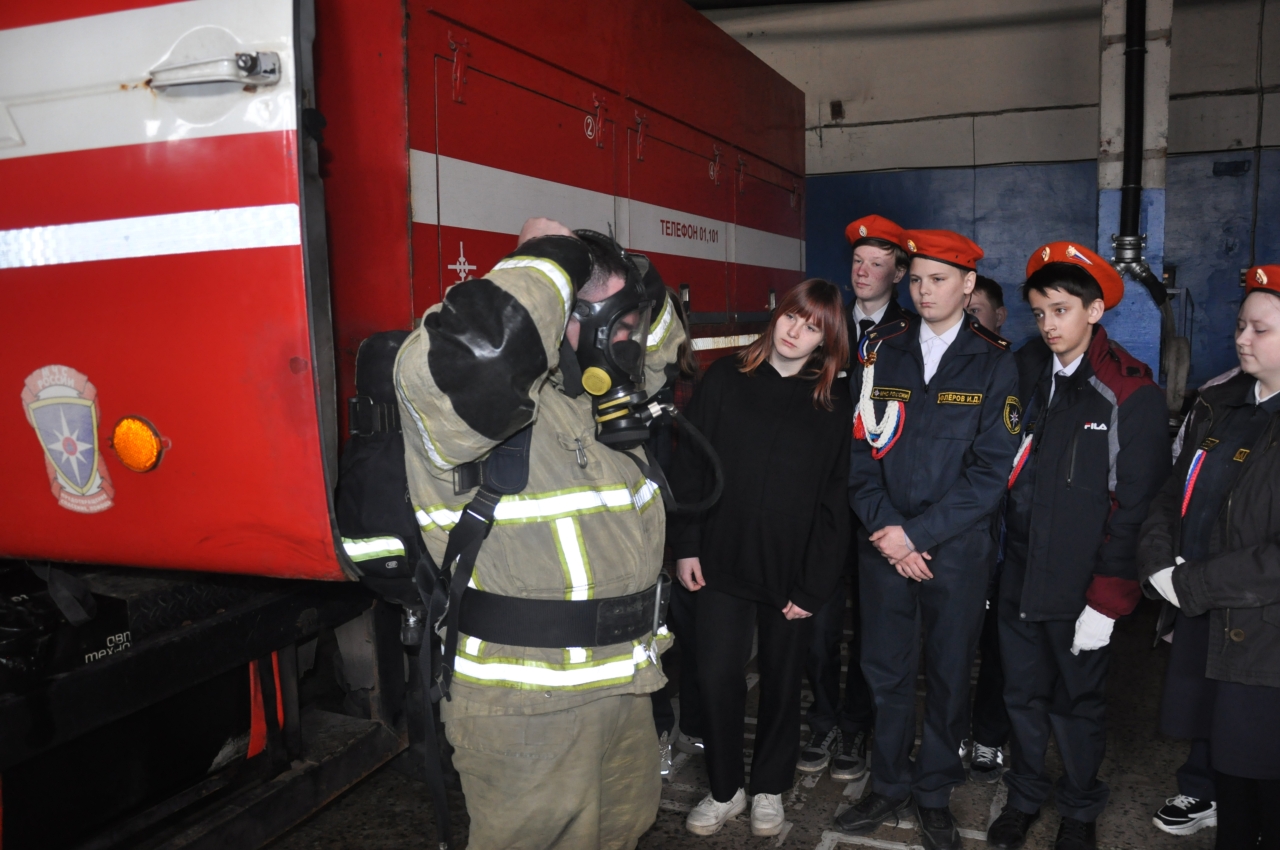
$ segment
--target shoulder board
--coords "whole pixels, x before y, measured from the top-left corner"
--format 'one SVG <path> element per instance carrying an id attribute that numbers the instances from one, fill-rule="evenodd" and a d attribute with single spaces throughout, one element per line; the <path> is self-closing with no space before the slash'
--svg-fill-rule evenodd
<path id="1" fill-rule="evenodd" d="M 873 342 L 883 340 L 897 335 L 907 330 L 909 326 L 908 320 L 904 318 L 893 321 L 883 323 L 873 327 L 865 333 L 865 338 Z"/>
<path id="2" fill-rule="evenodd" d="M 910 323 L 905 319 L 900 319 L 883 323 L 873 327 L 864 334 L 856 349 L 857 361 L 865 367 L 874 363 L 875 357 L 874 351 L 868 354 L 868 349 L 872 346 L 876 346 L 885 339 L 896 336 L 906 331 Z"/>
<path id="3" fill-rule="evenodd" d="M 994 332 L 987 329 L 976 321 L 968 322 L 969 326 L 976 335 L 998 348 L 1006 351 L 1010 349 L 1010 342 L 1006 339 Z"/>

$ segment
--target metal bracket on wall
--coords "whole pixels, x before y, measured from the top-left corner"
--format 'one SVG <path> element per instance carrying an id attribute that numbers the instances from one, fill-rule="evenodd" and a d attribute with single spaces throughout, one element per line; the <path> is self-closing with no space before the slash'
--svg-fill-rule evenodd
<path id="1" fill-rule="evenodd" d="M 720 182 L 721 170 L 721 161 L 722 153 L 718 145 L 713 145 L 713 157 L 712 161 L 708 163 L 709 178 L 718 186 Z"/>
<path id="2" fill-rule="evenodd" d="M 798 196 L 799 192 L 798 181 L 792 180 L 792 189 L 790 197 L 790 206 L 794 209 L 798 206 Z"/>
<path id="3" fill-rule="evenodd" d="M 745 193 L 745 179 L 748 167 L 747 161 L 742 156 L 738 156 L 737 180 L 739 193 Z"/>
<path id="4" fill-rule="evenodd" d="M 636 144 L 636 157 L 637 161 L 644 161 L 644 145 L 646 138 L 646 131 L 648 123 L 647 115 L 636 112 L 635 119 L 637 127 L 636 131 L 637 135 Z"/>
<path id="5" fill-rule="evenodd" d="M 470 55 L 468 39 L 462 39 L 460 43 L 455 41 L 450 30 L 447 35 L 450 49 L 453 53 L 453 69 L 451 74 L 452 90 L 452 99 L 458 103 L 464 103 L 462 87 L 466 82 L 466 74 L 468 67 L 467 59 Z"/>
<path id="6" fill-rule="evenodd" d="M 584 120 L 584 132 L 588 139 L 594 140 L 597 148 L 604 148 L 604 142 L 603 111 L 607 111 L 604 98 L 592 93 L 592 101 L 595 112 L 594 116 L 588 114 Z"/>

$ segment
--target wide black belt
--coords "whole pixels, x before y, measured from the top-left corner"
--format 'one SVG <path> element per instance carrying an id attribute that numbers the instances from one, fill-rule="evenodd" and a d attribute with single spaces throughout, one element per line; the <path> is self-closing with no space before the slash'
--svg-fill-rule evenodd
<path id="1" fill-rule="evenodd" d="M 663 574 L 654 586 L 629 596 L 584 600 L 533 600 L 496 594 L 468 588 L 462 596 L 458 627 L 460 633 L 488 642 L 513 646 L 547 648 L 590 647 L 608 646 L 641 638 L 664 624 L 667 604 L 670 596 L 670 579 Z"/>

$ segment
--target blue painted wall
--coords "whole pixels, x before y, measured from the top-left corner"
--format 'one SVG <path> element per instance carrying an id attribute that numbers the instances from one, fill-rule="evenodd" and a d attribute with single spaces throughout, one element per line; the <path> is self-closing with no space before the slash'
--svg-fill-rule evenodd
<path id="1" fill-rule="evenodd" d="M 852 297 L 849 279 L 852 252 L 843 232 L 849 221 L 875 212 L 910 228 L 938 228 L 954 230 L 972 238 L 986 251 L 978 271 L 1002 283 L 1010 316 L 1002 332 L 1017 345 L 1036 334 L 1034 322 L 1018 291 L 1030 253 L 1041 244 L 1058 239 L 1076 239 L 1093 246 L 1097 229 L 1096 162 L 1079 162 L 973 168 L 931 169 L 811 176 L 806 179 L 806 267 L 810 275 L 824 277 L 841 285 L 847 299 Z M 909 307 L 910 299 L 904 279 L 898 299 Z"/>
<path id="2" fill-rule="evenodd" d="M 1264 150 L 1261 154 L 1261 171 L 1255 175 L 1253 151 L 1170 156 L 1167 167 L 1167 195 L 1165 263 L 1177 266 L 1176 285 L 1190 289 L 1195 306 L 1191 327 L 1192 345 L 1192 369 L 1187 383 L 1193 387 L 1238 364 L 1233 345 L 1234 320 L 1244 293 L 1240 285 L 1240 270 L 1249 266 L 1255 180 L 1259 177 L 1256 247 L 1256 263 L 1280 262 L 1280 150 Z M 1213 163 L 1248 161 L 1251 169 L 1242 175 L 1214 176 Z M 1175 302 L 1181 320 L 1182 306 Z"/>
<path id="3" fill-rule="evenodd" d="M 975 168 L 934 169 L 809 176 L 806 181 L 807 273 L 837 282 L 850 299 L 849 275 L 851 251 L 842 231 L 849 221 L 876 212 L 909 227 L 951 229 L 974 238 L 987 253 L 978 270 L 1002 283 L 1010 316 L 1003 333 L 1017 345 L 1035 334 L 1034 323 L 1018 292 L 1029 253 L 1042 243 L 1058 239 L 1076 239 L 1095 247 L 1101 239 L 1104 256 L 1109 254 L 1110 208 L 1096 190 L 1096 163 L 1080 162 Z M 1192 387 L 1237 364 L 1231 335 L 1242 294 L 1238 271 L 1248 266 L 1255 178 L 1259 178 L 1256 253 L 1257 263 L 1280 262 L 1280 150 L 1263 150 L 1260 171 L 1237 176 L 1213 176 L 1213 163 L 1255 158 L 1251 151 L 1170 156 L 1162 212 L 1165 219 L 1163 245 L 1148 246 L 1150 259 L 1177 266 L 1177 285 L 1190 288 L 1196 307 L 1192 324 L 1192 368 L 1188 383 Z M 1124 303 L 1107 315 L 1109 333 L 1158 370 L 1158 351 L 1152 342 L 1158 315 L 1141 286 L 1131 283 Z M 1144 205 L 1144 229 L 1155 234 L 1159 229 L 1150 219 L 1161 214 L 1153 193 Z M 905 283 L 900 287 L 899 301 L 911 304 Z M 1098 221 L 1101 206 L 1107 221 Z"/>

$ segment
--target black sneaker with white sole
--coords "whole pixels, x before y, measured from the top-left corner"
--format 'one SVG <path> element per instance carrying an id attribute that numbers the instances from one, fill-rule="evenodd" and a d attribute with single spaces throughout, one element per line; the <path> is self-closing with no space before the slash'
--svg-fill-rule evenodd
<path id="1" fill-rule="evenodd" d="M 1183 795 L 1179 795 L 1166 800 L 1166 804 L 1158 810 L 1153 819 L 1153 824 L 1158 828 L 1173 835 L 1190 835 L 1208 827 L 1217 827 L 1217 814 L 1216 803 Z"/>
<path id="2" fill-rule="evenodd" d="M 837 748 L 831 759 L 831 778 L 837 781 L 854 781 L 862 777 L 867 771 L 866 751 L 867 747 L 867 737 L 865 732 L 860 732 L 855 735 L 841 734 L 841 739 Z"/>
<path id="3" fill-rule="evenodd" d="M 823 735 L 814 734 L 809 741 L 801 750 L 797 763 L 797 768 L 800 772 L 808 774 L 819 773 L 825 769 L 830 761 L 833 753 L 838 749 L 841 736 L 839 728 L 834 728 Z"/>
<path id="4" fill-rule="evenodd" d="M 970 767 L 970 777 L 976 781 L 987 783 L 992 783 L 999 780 L 1004 770 L 1002 748 L 987 746 L 974 741 Z"/>

